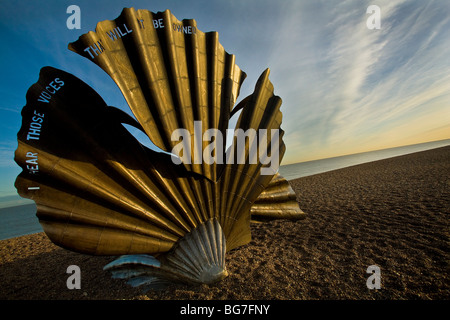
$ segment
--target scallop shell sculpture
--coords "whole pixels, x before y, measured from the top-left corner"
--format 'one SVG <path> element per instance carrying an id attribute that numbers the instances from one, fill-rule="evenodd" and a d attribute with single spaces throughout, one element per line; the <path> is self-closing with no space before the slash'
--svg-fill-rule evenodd
<path id="1" fill-rule="evenodd" d="M 98 65 L 109 74 L 119 87 L 127 101 L 135 118 L 120 109 L 107 105 L 93 89 L 70 73 L 50 67 L 41 68 L 39 80 L 27 91 L 27 103 L 22 112 L 23 121 L 19 134 L 15 160 L 23 169 L 15 184 L 19 194 L 36 202 L 39 221 L 48 237 L 59 246 L 85 254 L 121 256 L 104 267 L 116 277 L 128 279 L 130 284 L 156 287 L 167 282 L 210 283 L 226 278 L 225 253 L 251 241 L 250 219 L 279 218 L 300 219 L 304 216 L 287 181 L 276 172 L 271 172 L 266 160 L 251 161 L 249 152 L 242 153 L 236 135 L 229 149 L 225 150 L 226 143 L 216 136 L 208 141 L 196 141 L 195 135 L 205 136 L 210 128 L 224 134 L 231 116 L 241 110 L 235 130 L 254 129 L 260 139 L 268 143 L 257 146 L 267 156 L 277 153 L 277 168 L 285 150 L 281 127 L 281 99 L 274 95 L 267 68 L 258 79 L 254 92 L 234 107 L 245 73 L 236 65 L 234 56 L 227 53 L 219 42 L 217 32 L 204 33 L 197 29 L 195 20 L 178 21 L 168 10 L 156 13 L 125 8 L 116 20 L 99 22 L 95 31 L 83 35 L 68 47 Z M 178 128 L 194 138 L 187 145 L 192 151 L 182 155 L 182 164 L 175 164 L 172 152 L 180 143 L 171 136 Z M 162 152 L 153 151 L 139 143 L 122 124 L 131 125 L 143 131 Z M 227 156 L 224 162 L 197 161 L 207 148 L 217 158 L 220 153 Z M 260 129 L 275 130 L 281 133 L 274 138 L 262 136 Z M 247 141 L 244 147 L 247 152 L 250 147 Z"/>

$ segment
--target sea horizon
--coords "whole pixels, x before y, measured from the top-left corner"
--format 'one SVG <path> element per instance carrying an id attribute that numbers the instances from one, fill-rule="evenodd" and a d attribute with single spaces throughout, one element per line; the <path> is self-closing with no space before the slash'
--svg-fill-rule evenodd
<path id="1" fill-rule="evenodd" d="M 418 152 L 430 150 L 450 145 L 450 139 L 444 139 L 446 140 L 441 140 L 402 146 L 376 150 L 352 154 L 314 160 L 295 163 L 280 166 L 279 173 L 288 180 L 291 180 L 303 177 L 326 172 L 361 164 L 381 160 Z"/>

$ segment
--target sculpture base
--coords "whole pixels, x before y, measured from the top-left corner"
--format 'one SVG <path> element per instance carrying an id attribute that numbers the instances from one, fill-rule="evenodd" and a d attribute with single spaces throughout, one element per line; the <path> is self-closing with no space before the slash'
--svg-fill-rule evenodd
<path id="1" fill-rule="evenodd" d="M 221 227 L 217 220 L 213 219 L 207 221 L 193 230 L 180 240 L 171 251 L 164 255 L 159 256 L 157 259 L 152 256 L 144 254 L 122 256 L 105 266 L 104 270 L 110 270 L 113 278 L 128 279 L 127 283 L 134 287 L 143 286 L 149 289 L 159 289 L 170 283 L 201 284 L 208 284 L 223 280 L 228 274 L 225 264 L 226 241 Z"/>

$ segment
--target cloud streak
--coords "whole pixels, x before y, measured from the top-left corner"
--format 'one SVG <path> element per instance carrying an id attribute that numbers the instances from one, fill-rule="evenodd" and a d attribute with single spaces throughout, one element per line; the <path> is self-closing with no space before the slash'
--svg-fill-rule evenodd
<path id="1" fill-rule="evenodd" d="M 381 30 L 369 30 L 366 25 L 367 17 L 366 10 L 372 1 L 345 1 L 333 6 L 327 6 L 327 2 L 318 2 L 314 5 L 309 2 L 293 2 L 286 12 L 296 12 L 282 23 L 277 45 L 271 54 L 273 69 L 281 70 L 274 81 L 282 92 L 284 104 L 289 110 L 283 122 L 287 134 L 285 138 L 287 146 L 286 163 L 310 160 L 316 158 L 366 151 L 376 148 L 400 145 L 423 132 L 443 127 L 450 122 L 450 114 L 446 109 L 450 103 L 450 45 L 447 31 L 450 27 L 449 6 L 443 1 L 426 2 L 414 1 L 376 1 L 381 10 Z M 450 137 L 450 132 L 441 131 L 442 139 Z M 307 15 L 315 10 L 312 18 Z M 296 33 L 288 33 L 295 28 Z M 426 115 L 426 121 L 420 121 Z"/>

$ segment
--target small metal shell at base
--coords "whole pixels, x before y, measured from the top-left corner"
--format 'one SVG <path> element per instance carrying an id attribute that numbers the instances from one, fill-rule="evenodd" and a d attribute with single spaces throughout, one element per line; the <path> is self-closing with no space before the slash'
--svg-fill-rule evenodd
<path id="1" fill-rule="evenodd" d="M 219 223 L 215 218 L 207 221 L 189 233 L 178 242 L 173 249 L 166 254 L 159 257 L 159 260 L 149 255 L 130 255 L 122 256 L 105 266 L 103 269 L 111 271 L 113 278 L 127 279 L 129 284 L 134 287 L 141 286 L 153 289 L 161 288 L 170 283 L 201 284 L 210 284 L 221 280 L 228 276 L 225 264 L 226 240 Z"/>

